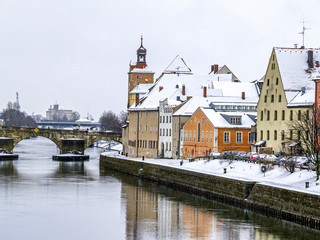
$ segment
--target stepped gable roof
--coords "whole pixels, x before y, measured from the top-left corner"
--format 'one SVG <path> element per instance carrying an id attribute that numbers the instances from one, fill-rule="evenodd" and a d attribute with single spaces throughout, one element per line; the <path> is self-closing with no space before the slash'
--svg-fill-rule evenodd
<path id="1" fill-rule="evenodd" d="M 163 72 L 165 74 L 192 74 L 192 72 L 190 68 L 187 65 L 183 59 L 178 54 L 174 59 L 167 67 Z"/>
<path id="2" fill-rule="evenodd" d="M 315 73 L 320 73 L 319 63 L 320 59 L 320 49 L 310 48 L 303 49 L 289 48 L 279 48 L 275 47 L 274 49 L 276 56 L 281 77 L 284 89 L 286 92 L 287 101 L 290 102 L 295 95 L 291 91 L 300 91 L 303 87 L 307 90 L 314 90 L 314 83 L 312 80 L 312 75 Z M 310 68 L 308 62 L 308 51 L 313 51 L 313 68 Z M 315 63 L 318 62 L 318 64 Z"/>
<path id="3" fill-rule="evenodd" d="M 256 124 L 252 118 L 252 115 L 256 115 L 256 113 L 249 113 L 251 114 L 240 112 L 226 112 L 220 113 L 222 112 L 217 112 L 214 110 L 210 108 L 206 108 L 200 107 L 200 108 L 205 115 L 215 128 L 226 128 L 247 129 L 251 129 L 251 126 Z M 241 123 L 239 124 L 231 124 L 227 119 L 233 116 L 237 116 L 241 117 Z"/>

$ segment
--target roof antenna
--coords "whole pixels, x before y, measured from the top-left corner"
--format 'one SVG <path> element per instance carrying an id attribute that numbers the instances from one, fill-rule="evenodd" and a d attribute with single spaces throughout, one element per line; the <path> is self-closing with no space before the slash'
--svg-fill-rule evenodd
<path id="1" fill-rule="evenodd" d="M 305 31 L 310 29 L 311 28 L 306 28 L 304 24 L 305 24 L 305 23 L 304 19 L 302 22 L 303 24 L 303 28 L 302 32 L 299 32 L 299 34 L 302 34 L 303 40 L 302 48 L 306 47 L 305 46 Z"/>

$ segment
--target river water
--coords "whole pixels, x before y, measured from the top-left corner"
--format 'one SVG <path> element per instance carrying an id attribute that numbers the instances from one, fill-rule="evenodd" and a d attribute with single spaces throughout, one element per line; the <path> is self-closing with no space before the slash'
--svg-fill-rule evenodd
<path id="1" fill-rule="evenodd" d="M 267 217 L 240 209 L 235 208 L 189 194 L 184 193 L 152 183 L 143 181 L 137 178 L 110 171 L 99 169 L 99 155 L 101 150 L 94 148 L 87 149 L 85 153 L 90 155 L 90 161 L 79 163 L 72 162 L 68 163 L 52 161 L 52 155 L 59 153 L 59 149 L 48 139 L 38 137 L 21 141 L 14 149 L 14 153 L 19 154 L 19 161 L 0 161 L 0 239 L 9 240 L 47 240 L 55 239 L 80 240 L 85 239 L 90 240 L 153 239 L 225 239 L 246 240 L 253 239 L 260 240 L 283 239 L 320 239 L 320 232 L 297 225 Z"/>

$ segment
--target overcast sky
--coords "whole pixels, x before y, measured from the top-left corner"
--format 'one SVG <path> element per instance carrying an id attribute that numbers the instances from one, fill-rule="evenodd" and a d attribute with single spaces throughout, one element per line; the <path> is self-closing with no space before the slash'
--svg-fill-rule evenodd
<path id="1" fill-rule="evenodd" d="M 294 43 L 302 45 L 302 22 L 304 18 L 306 27 L 312 28 L 305 33 L 305 47 L 320 47 L 319 13 L 320 0 L 270 0 L 266 1 L 250 0 L 89 0 L 0 0 L 0 109 L 4 109 L 9 101 L 15 101 L 16 92 L 19 92 L 21 109 L 29 114 L 41 114 L 45 116 L 45 112 L 49 107 L 57 102 L 62 109 L 71 109 L 80 113 L 82 117 L 86 117 L 89 111 L 97 121 L 103 111 L 110 110 L 118 113 L 126 108 L 127 94 L 127 74 L 130 60 L 136 60 L 136 51 L 140 45 L 140 34 L 144 35 L 144 45 L 147 50 L 147 64 L 157 77 L 178 54 L 183 58 L 195 74 L 207 74 L 212 64 L 227 65 L 241 81 L 250 81 L 263 77 L 273 46 L 293 47 Z"/>

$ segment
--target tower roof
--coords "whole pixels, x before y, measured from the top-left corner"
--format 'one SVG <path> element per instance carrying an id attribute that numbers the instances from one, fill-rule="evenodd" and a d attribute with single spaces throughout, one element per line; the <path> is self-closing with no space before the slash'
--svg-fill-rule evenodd
<path id="1" fill-rule="evenodd" d="M 143 47 L 143 37 L 141 34 L 141 44 L 137 51 L 137 55 L 142 55 L 140 54 L 146 55 L 147 50 Z"/>

